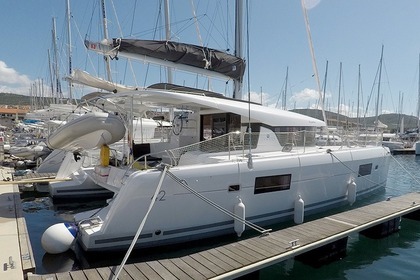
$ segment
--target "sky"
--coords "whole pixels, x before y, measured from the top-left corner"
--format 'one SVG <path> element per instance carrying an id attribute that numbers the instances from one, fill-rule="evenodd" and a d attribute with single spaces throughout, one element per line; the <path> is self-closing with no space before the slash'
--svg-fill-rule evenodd
<path id="1" fill-rule="evenodd" d="M 308 22 L 306 26 L 301 0 L 249 0 L 249 8 L 245 23 L 244 57 L 247 64 L 243 89 L 243 99 L 249 98 L 269 106 L 283 107 L 282 94 L 286 93 L 286 108 L 316 108 L 319 104 L 319 94 L 325 94 L 325 109 L 355 117 L 359 107 L 359 115 L 374 115 L 378 99 L 380 113 L 403 113 L 416 116 L 419 87 L 420 21 L 420 0 L 305 0 Z M 0 39 L 0 91 L 29 95 L 31 91 L 40 94 L 42 87 L 45 95 L 51 94 L 50 64 L 53 59 L 52 18 L 56 20 L 59 71 L 61 77 L 68 75 L 68 36 L 66 18 L 66 0 L 11 1 L 3 0 L 0 12 Z M 171 40 L 185 42 L 231 52 L 234 48 L 234 0 L 177 0 L 170 3 Z M 107 21 L 109 37 L 148 39 L 165 39 L 163 12 L 159 0 L 106 0 Z M 82 43 L 85 38 L 94 41 L 102 40 L 103 35 L 99 0 L 70 0 L 71 18 L 71 60 L 73 69 L 77 68 L 104 78 L 105 74 L 102 56 L 87 50 Z M 137 61 L 130 61 L 120 58 L 111 62 L 113 81 L 128 85 L 144 86 L 167 80 L 164 68 Z M 174 83 L 215 90 L 231 97 L 231 85 L 219 80 L 205 80 L 195 74 L 182 73 L 174 74 Z M 95 89 L 75 85 L 72 89 L 73 97 L 79 97 Z M 61 80 L 63 95 L 68 96 L 67 82 Z M 309 27 L 314 56 L 311 56 L 307 27 Z M 379 72 L 382 45 L 383 55 L 380 79 Z M 314 70 L 314 60 L 318 74 Z M 318 88 L 317 75 L 320 83 Z"/>

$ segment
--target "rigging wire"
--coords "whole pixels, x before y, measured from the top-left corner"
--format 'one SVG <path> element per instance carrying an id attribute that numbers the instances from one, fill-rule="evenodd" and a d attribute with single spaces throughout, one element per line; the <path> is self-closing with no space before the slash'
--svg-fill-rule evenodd
<path id="1" fill-rule="evenodd" d="M 114 15 L 115 19 L 116 18 L 118 30 L 121 37 L 123 36 L 123 34 L 116 10 L 113 0 L 110 1 L 113 9 Z M 138 87 L 138 83 L 136 77 L 134 69 L 132 65 L 132 63 L 130 59 L 126 60 L 130 68 L 133 78 L 134 82 L 136 87 Z M 125 79 L 125 73 L 127 72 L 124 72 L 124 81 Z"/>
<path id="2" fill-rule="evenodd" d="M 148 216 L 151 211 L 153 207 L 155 202 L 157 201 L 157 197 L 159 193 L 165 176 L 168 171 L 167 172 L 168 167 L 164 165 L 162 172 L 158 185 L 152 198 L 151 202 L 147 211 L 141 222 L 129 248 L 126 253 L 122 262 L 117 268 L 117 272 L 113 275 L 112 280 L 117 279 L 130 255 L 143 229 L 145 223 L 146 223 Z"/>

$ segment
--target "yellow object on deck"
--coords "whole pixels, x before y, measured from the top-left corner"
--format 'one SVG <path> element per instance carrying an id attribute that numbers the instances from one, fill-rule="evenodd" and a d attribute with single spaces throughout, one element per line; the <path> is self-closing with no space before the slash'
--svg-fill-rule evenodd
<path id="1" fill-rule="evenodd" d="M 105 167 L 109 166 L 110 154 L 109 146 L 105 144 L 101 146 L 100 155 L 100 160 L 101 166 Z"/>

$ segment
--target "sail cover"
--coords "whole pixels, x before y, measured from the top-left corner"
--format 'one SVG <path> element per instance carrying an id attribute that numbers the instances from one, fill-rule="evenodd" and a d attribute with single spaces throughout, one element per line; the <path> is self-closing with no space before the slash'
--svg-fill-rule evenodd
<path id="1" fill-rule="evenodd" d="M 95 77 L 84 71 L 78 69 L 74 69 L 70 76 L 65 77 L 66 80 L 71 82 L 74 83 L 85 85 L 96 88 L 105 90 L 116 93 L 117 92 L 130 91 L 137 90 L 137 88 L 123 85 L 111 82 L 98 77 Z"/>
<path id="2" fill-rule="evenodd" d="M 217 72 L 236 80 L 241 80 L 245 70 L 245 61 L 241 58 L 214 49 L 188 44 L 170 41 L 143 40 L 135 39 L 122 39 L 118 38 L 113 40 L 113 47 L 120 52 L 125 52 L 143 55 L 176 63 L 192 66 Z"/>

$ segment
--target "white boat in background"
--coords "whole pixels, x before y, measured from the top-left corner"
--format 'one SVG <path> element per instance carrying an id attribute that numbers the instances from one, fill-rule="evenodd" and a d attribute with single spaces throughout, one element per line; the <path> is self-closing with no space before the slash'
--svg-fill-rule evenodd
<path id="1" fill-rule="evenodd" d="M 87 176 L 86 171 L 91 170 L 99 163 L 99 149 L 94 149 L 105 144 L 109 145 L 111 160 L 119 165 L 126 161 L 130 149 L 130 145 L 126 139 L 133 139 L 133 143 L 158 142 L 162 140 L 162 133 L 156 133 L 161 131 L 162 128 L 166 130 L 171 127 L 169 123 L 150 119 L 140 118 L 135 118 L 132 122 L 130 137 L 126 137 L 122 140 L 117 138 L 127 136 L 123 132 L 128 125 L 122 122 L 121 118 L 115 115 L 109 114 L 107 115 L 95 113 L 91 113 L 78 120 L 63 127 L 48 138 L 48 142 L 56 148 L 56 153 L 42 163 L 38 171 L 54 169 L 54 163 L 56 163 L 57 172 L 56 179 L 63 179 L 70 178 L 71 180 L 54 182 L 50 182 L 49 187 L 49 194 L 55 203 L 62 201 L 100 199 L 112 197 L 113 192 L 98 185 L 89 177 Z M 96 128 L 95 133 L 89 133 L 83 134 L 83 128 L 88 129 Z M 97 139 L 111 139 L 108 141 L 99 143 Z M 56 136 L 63 135 L 62 131 L 69 131 L 69 134 L 64 133 L 64 138 Z M 114 138 L 108 136 L 109 133 L 115 136 L 120 135 Z M 61 160 L 58 164 L 56 160 Z M 136 151 L 140 145 L 137 145 Z"/>
<path id="2" fill-rule="evenodd" d="M 56 158 L 62 158 L 64 153 L 65 155 L 57 171 L 56 179 L 70 178 L 70 181 L 56 182 L 50 182 L 49 187 L 50 196 L 56 201 L 63 199 L 69 199 L 73 198 L 88 199 L 92 197 L 99 198 L 112 196 L 111 192 L 97 185 L 87 177 L 82 167 L 89 167 L 95 165 L 99 156 L 99 152 L 92 149 L 115 143 L 125 137 L 125 125 L 119 116 L 112 114 L 96 112 L 92 112 L 84 115 L 60 127 L 52 134 L 48 137 L 47 142 L 49 147 L 58 151 L 56 155 L 47 160 L 44 166 L 50 166 L 49 162 L 53 162 Z M 41 170 L 45 168 L 41 167 Z"/>
<path id="3" fill-rule="evenodd" d="M 393 133 L 383 133 L 383 136 L 382 145 L 390 149 L 391 154 L 394 150 L 407 148 L 408 146 L 407 147 L 408 144 L 403 141 L 399 136 Z"/>
<path id="4" fill-rule="evenodd" d="M 57 173 L 66 155 L 67 151 L 56 149 L 54 149 L 40 164 L 37 168 L 35 172 L 40 173 Z"/>
<path id="5" fill-rule="evenodd" d="M 37 158 L 47 156 L 51 151 L 48 147 L 44 142 L 40 142 L 36 144 L 31 144 L 24 146 L 11 146 L 9 150 L 9 153 L 14 156 L 20 158 L 32 160 L 36 160 Z"/>

